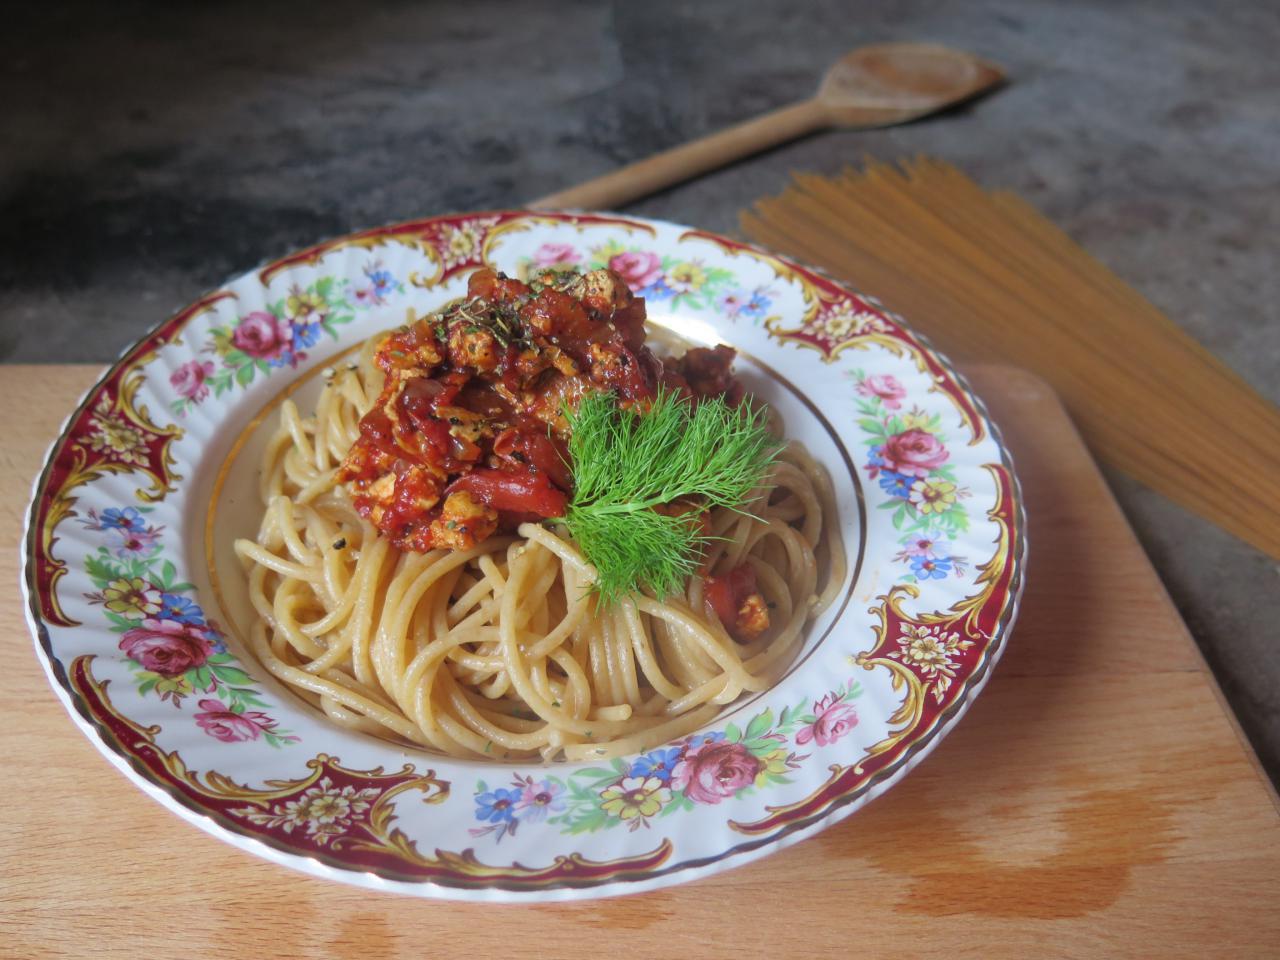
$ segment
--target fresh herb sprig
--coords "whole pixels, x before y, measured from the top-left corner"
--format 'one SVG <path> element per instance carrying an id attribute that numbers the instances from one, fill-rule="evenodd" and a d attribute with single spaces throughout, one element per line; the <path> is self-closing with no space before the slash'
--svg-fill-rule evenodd
<path id="1" fill-rule="evenodd" d="M 660 389 L 650 409 L 641 414 L 621 409 L 612 394 L 588 394 L 568 417 L 571 433 L 569 444 L 575 488 L 564 521 L 585 557 L 597 569 L 596 591 L 606 605 L 646 587 L 660 598 L 681 591 L 700 563 L 710 539 L 696 518 L 702 509 L 719 506 L 738 507 L 762 481 L 781 445 L 766 429 L 764 411 L 734 408 L 718 397 L 695 404 L 673 392 Z M 654 510 L 693 497 L 699 505 L 675 514 Z"/>

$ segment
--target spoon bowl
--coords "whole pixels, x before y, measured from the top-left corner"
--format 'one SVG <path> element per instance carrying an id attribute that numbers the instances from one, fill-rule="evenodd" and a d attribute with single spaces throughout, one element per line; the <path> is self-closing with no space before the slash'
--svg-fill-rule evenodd
<path id="1" fill-rule="evenodd" d="M 900 123 L 932 113 L 968 99 L 1003 82 L 1004 73 L 992 64 L 966 52 L 931 43 L 894 42 L 864 46 L 851 51 L 829 68 L 815 97 L 831 124 L 859 126 Z"/>

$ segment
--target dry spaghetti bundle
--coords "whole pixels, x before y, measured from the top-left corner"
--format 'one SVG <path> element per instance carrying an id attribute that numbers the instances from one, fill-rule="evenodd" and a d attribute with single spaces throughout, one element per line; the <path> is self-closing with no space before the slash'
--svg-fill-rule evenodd
<path id="1" fill-rule="evenodd" d="M 877 164 L 833 178 L 802 176 L 779 197 L 761 200 L 741 217 L 744 231 L 759 242 L 824 268 L 882 299 L 949 353 L 960 357 L 1011 362 L 1031 369 L 1055 386 L 1098 456 L 1279 559 L 1280 531 L 1274 504 L 1280 499 L 1280 412 L 1170 320 L 1018 197 L 1007 193 L 989 194 L 951 166 L 925 158 L 898 168 Z"/>

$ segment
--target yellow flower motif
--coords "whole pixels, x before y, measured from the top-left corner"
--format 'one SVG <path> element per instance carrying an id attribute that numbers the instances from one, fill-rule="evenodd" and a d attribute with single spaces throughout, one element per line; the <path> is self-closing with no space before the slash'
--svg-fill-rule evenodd
<path id="1" fill-rule="evenodd" d="M 179 699 L 193 693 L 193 684 L 183 675 L 176 677 L 162 677 L 155 683 L 154 690 L 163 699 L 172 696 Z"/>
<path id="2" fill-rule="evenodd" d="M 118 579 L 108 583 L 102 594 L 106 609 L 122 615 L 153 616 L 161 611 L 160 593 L 146 581 L 137 577 L 126 579 Z"/>
<path id="3" fill-rule="evenodd" d="M 93 451 L 104 454 L 123 463 L 138 466 L 145 466 L 147 462 L 145 438 L 139 429 L 114 416 L 100 414 L 90 419 L 89 425 L 92 431 L 88 439 L 88 445 Z"/>
<path id="4" fill-rule="evenodd" d="M 252 807 L 232 809 L 231 813 L 245 817 L 254 823 L 281 828 L 287 833 L 292 833 L 295 827 L 305 827 L 307 836 L 320 846 L 326 846 L 332 838 L 342 835 L 355 819 L 370 809 L 371 803 L 378 798 L 380 791 L 375 788 L 357 789 L 350 785 L 340 788 L 335 787 L 327 776 L 296 799 L 278 803 L 266 811 Z"/>
<path id="5" fill-rule="evenodd" d="M 769 774 L 780 775 L 786 774 L 788 770 L 787 759 L 788 755 L 785 748 L 780 747 L 767 755 L 759 758 L 760 768 L 754 782 L 756 786 L 765 786 Z"/>
<path id="6" fill-rule="evenodd" d="M 880 318 L 869 312 L 853 310 L 848 304 L 840 304 L 824 317 L 820 316 L 814 321 L 815 332 L 825 335 L 833 341 L 841 341 L 856 335 L 886 331 L 887 326 Z"/>
<path id="7" fill-rule="evenodd" d="M 601 792 L 602 807 L 604 811 L 625 821 L 650 817 L 657 813 L 672 797 L 671 791 L 656 777 L 628 777 Z"/>
<path id="8" fill-rule="evenodd" d="M 827 335 L 833 340 L 839 341 L 845 339 L 854 331 L 857 320 L 856 314 L 847 307 L 842 306 L 839 310 L 829 315 L 825 325 Z"/>
<path id="9" fill-rule="evenodd" d="M 930 415 L 918 407 L 913 407 L 910 411 L 900 415 L 904 430 L 915 429 L 929 430 Z"/>
<path id="10" fill-rule="evenodd" d="M 482 245 L 483 227 L 488 226 L 491 221 L 467 221 L 457 226 L 449 225 L 445 226 L 441 235 L 443 249 L 442 254 L 445 268 L 448 269 L 479 257 Z"/>
<path id="11" fill-rule="evenodd" d="M 590 249 L 589 253 L 593 264 L 607 265 L 613 257 L 626 251 L 622 244 L 615 240 L 610 240 L 605 243 Z"/>
<path id="12" fill-rule="evenodd" d="M 946 647 L 939 637 L 930 635 L 924 628 L 909 625 L 904 628 L 904 634 L 901 643 L 903 650 L 901 656 L 903 662 L 916 667 L 929 674 L 950 666 Z"/>
<path id="13" fill-rule="evenodd" d="M 309 820 L 318 823 L 330 823 L 347 816 L 351 811 L 351 803 L 341 795 L 328 793 L 305 800 L 301 803 L 297 816 L 301 819 Z"/>
<path id="14" fill-rule="evenodd" d="M 973 647 L 973 641 L 955 632 L 944 633 L 941 626 L 927 626 L 912 624 L 904 624 L 898 642 L 900 649 L 889 653 L 889 657 L 914 668 L 931 681 L 935 699 L 940 703 L 956 674 L 957 664 L 951 659 L 954 655 Z"/>
<path id="15" fill-rule="evenodd" d="M 470 228 L 454 229 L 447 244 L 447 249 L 454 260 L 460 262 L 470 257 L 477 249 L 479 245 L 479 235 Z"/>
<path id="16" fill-rule="evenodd" d="M 956 483 L 940 480 L 927 480 L 921 479 L 912 484 L 909 493 L 909 501 L 922 514 L 939 514 L 948 510 L 956 501 Z"/>
<path id="17" fill-rule="evenodd" d="M 279 815 L 288 821 L 298 825 L 306 824 L 313 829 L 323 825 L 346 822 L 352 817 L 360 814 L 369 808 L 368 800 L 376 796 L 377 791 L 368 789 L 357 791 L 350 785 L 340 788 L 334 787 L 329 778 L 323 778 L 318 785 L 309 789 L 296 800 L 286 802 Z"/>
<path id="18" fill-rule="evenodd" d="M 295 287 L 286 300 L 286 310 L 289 317 L 293 318 L 306 319 L 312 314 L 318 314 L 323 313 L 327 305 L 323 297 L 313 292 L 307 292 Z"/>
<path id="19" fill-rule="evenodd" d="M 693 262 L 683 262 L 673 266 L 666 274 L 666 285 L 677 294 L 694 292 L 704 286 L 707 280 L 707 274 L 700 264 Z"/>

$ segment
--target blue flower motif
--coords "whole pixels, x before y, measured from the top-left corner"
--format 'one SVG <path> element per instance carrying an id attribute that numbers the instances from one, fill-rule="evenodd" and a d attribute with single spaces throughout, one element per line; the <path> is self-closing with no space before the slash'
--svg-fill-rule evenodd
<path id="1" fill-rule="evenodd" d="M 905 499 L 909 497 L 911 486 L 916 482 L 916 478 L 887 470 L 881 470 L 879 484 L 881 489 L 892 496 Z"/>
<path id="2" fill-rule="evenodd" d="M 942 579 L 947 577 L 952 567 L 952 562 L 950 558 L 936 558 L 921 556 L 912 560 L 911 571 L 919 580 Z"/>
<path id="3" fill-rule="evenodd" d="M 675 291 L 666 284 L 665 277 L 660 277 L 651 284 L 637 292 L 642 296 L 649 300 L 661 300 L 668 299 L 675 296 Z"/>
<path id="4" fill-rule="evenodd" d="M 100 517 L 100 527 L 105 530 L 116 529 L 131 532 L 141 532 L 146 528 L 144 519 L 137 509 L 132 507 L 121 508 L 107 508 Z"/>
<path id="5" fill-rule="evenodd" d="M 161 593 L 161 609 L 158 615 L 159 618 L 186 624 L 203 626 L 205 621 L 202 609 L 193 601 L 186 597 L 170 593 Z"/>
<path id="6" fill-rule="evenodd" d="M 680 747 L 668 747 L 655 750 L 638 758 L 632 765 L 628 773 L 629 777 L 657 777 L 665 784 L 670 782 L 673 770 L 681 754 Z"/>
<path id="7" fill-rule="evenodd" d="M 754 318 L 761 318 L 772 303 L 771 298 L 766 295 L 766 291 L 762 289 L 757 289 L 752 295 L 750 300 L 742 309 L 743 313 Z"/>
<path id="8" fill-rule="evenodd" d="M 875 479 L 886 465 L 886 462 L 881 454 L 882 448 L 878 446 L 871 448 L 868 453 L 867 463 L 865 468 L 870 478 Z"/>
<path id="9" fill-rule="evenodd" d="M 393 292 L 397 284 L 396 280 L 390 272 L 385 270 L 377 270 L 365 273 L 373 286 L 375 296 L 379 298 L 386 296 L 388 293 Z"/>
<path id="10" fill-rule="evenodd" d="M 294 351 L 299 351 L 305 348 L 315 345 L 318 341 L 320 333 L 320 324 L 318 320 L 303 324 L 294 324 L 292 341 L 291 346 Z"/>
<path id="11" fill-rule="evenodd" d="M 710 733 L 693 735 L 688 741 L 688 748 L 691 750 L 696 749 L 710 742 L 716 742 L 725 740 L 725 733 L 718 731 L 714 731 Z"/>
<path id="12" fill-rule="evenodd" d="M 521 796 L 520 790 L 511 788 L 498 788 L 476 796 L 477 807 L 476 819 L 493 823 L 511 822 L 514 818 L 514 807 Z"/>
<path id="13" fill-rule="evenodd" d="M 274 357 L 268 360 L 268 366 L 271 368 L 283 368 L 286 366 L 293 368 L 297 366 L 299 362 L 306 359 L 306 354 L 300 351 L 296 351 L 290 347 L 286 348 Z"/>

